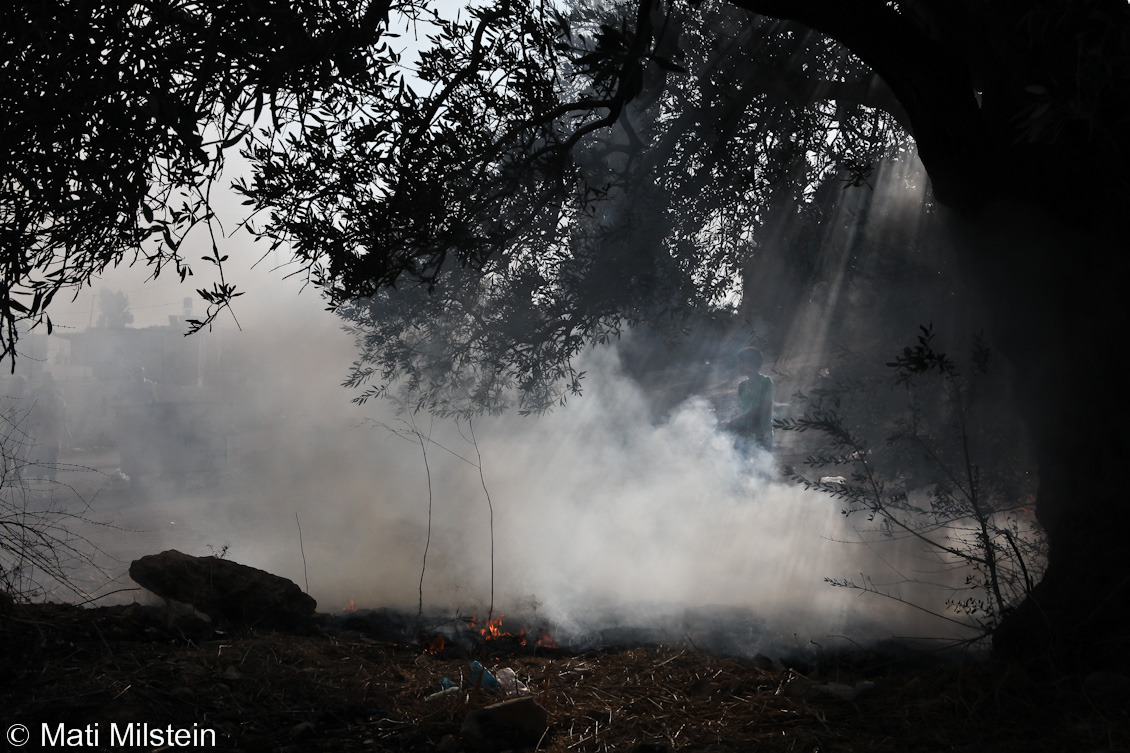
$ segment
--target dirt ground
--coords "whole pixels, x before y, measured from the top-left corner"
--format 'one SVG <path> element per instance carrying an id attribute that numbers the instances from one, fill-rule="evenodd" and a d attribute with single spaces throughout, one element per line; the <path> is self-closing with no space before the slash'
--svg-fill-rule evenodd
<path id="1" fill-rule="evenodd" d="M 85 749 L 114 750 L 107 738 L 111 724 L 215 731 L 215 745 L 196 748 L 230 751 L 457 751 L 466 749 L 458 734 L 468 711 L 501 700 L 501 694 L 472 686 L 429 700 L 446 677 L 457 685 L 469 677 L 469 662 L 477 657 L 490 671 L 510 667 L 548 714 L 550 728 L 535 747 L 545 751 L 1018 751 L 1130 751 L 1130 719 L 1125 695 L 1087 695 L 1079 677 L 1040 675 L 989 664 L 962 666 L 919 660 L 911 664 L 863 651 L 816 666 L 786 666 L 764 657 L 746 660 L 702 654 L 691 646 L 667 645 L 575 654 L 562 649 L 519 646 L 515 639 L 473 640 L 441 648 L 425 629 L 412 638 L 392 640 L 369 622 L 324 616 L 304 635 L 255 631 L 185 633 L 164 627 L 162 609 L 133 604 L 88 609 L 58 605 L 18 605 L 0 604 L 0 702 L 5 730 L 24 724 L 35 748 L 43 728 L 101 729 L 101 740 Z"/>

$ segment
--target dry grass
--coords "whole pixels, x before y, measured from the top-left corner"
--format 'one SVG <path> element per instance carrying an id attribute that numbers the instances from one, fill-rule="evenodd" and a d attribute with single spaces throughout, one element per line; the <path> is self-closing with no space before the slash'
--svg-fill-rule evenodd
<path id="1" fill-rule="evenodd" d="M 422 751 L 459 749 L 454 737 L 469 709 L 500 700 L 497 694 L 473 689 L 427 701 L 444 676 L 457 682 L 468 675 L 468 655 L 430 655 L 419 645 L 375 641 L 358 632 L 295 634 L 249 632 L 190 641 L 154 625 L 145 610 L 135 606 L 91 610 L 45 605 L 16 607 L 0 617 L 0 694 L 5 724 L 69 724 L 141 722 L 215 728 L 219 736 L 218 751 Z M 489 668 L 511 667 L 550 714 L 551 729 L 538 748 L 547 752 L 644 751 L 995 751 L 1130 750 L 1130 725 L 1125 708 L 1096 708 L 1078 691 L 1078 678 L 1041 678 L 993 666 L 941 667 L 901 674 L 842 666 L 833 677 L 808 677 L 817 683 L 871 681 L 876 685 L 851 701 L 791 694 L 785 687 L 797 672 L 755 661 L 709 656 L 687 647 L 642 647 L 608 653 L 537 655 L 524 651 L 483 659 Z"/>

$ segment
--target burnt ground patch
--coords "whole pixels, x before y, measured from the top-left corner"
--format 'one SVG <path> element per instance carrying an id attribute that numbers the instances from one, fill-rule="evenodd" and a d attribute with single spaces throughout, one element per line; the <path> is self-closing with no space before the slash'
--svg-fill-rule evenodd
<path id="1" fill-rule="evenodd" d="M 88 609 L 54 604 L 16 604 L 0 612 L 0 698 L 5 724 L 47 725 L 134 724 L 215 729 L 218 751 L 459 751 L 461 724 L 471 710 L 499 701 L 503 695 L 468 681 L 476 641 L 449 641 L 438 651 L 433 633 L 371 629 L 365 620 L 326 620 L 302 634 L 256 630 L 190 635 L 164 625 L 159 608 L 130 605 Z M 656 750 L 661 751 L 1041 751 L 1130 749 L 1130 718 L 1124 698 L 1087 695 L 1082 678 L 1068 674 L 1052 677 L 992 663 L 888 664 L 867 653 L 813 667 L 789 667 L 765 658 L 743 659 L 708 654 L 689 645 L 655 645 L 579 652 L 518 649 L 481 656 L 488 669 L 510 668 L 548 714 L 550 728 L 538 747 L 546 751 Z M 459 689 L 436 697 L 445 678 Z"/>

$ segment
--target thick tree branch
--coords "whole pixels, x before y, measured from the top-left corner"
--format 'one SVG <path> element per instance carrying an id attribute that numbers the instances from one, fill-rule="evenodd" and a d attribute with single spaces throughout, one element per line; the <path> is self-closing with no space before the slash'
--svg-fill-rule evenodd
<path id="1" fill-rule="evenodd" d="M 967 66 L 954 54 L 880 0 L 846 3 L 836 0 L 731 0 L 737 6 L 762 15 L 797 21 L 842 43 L 884 80 L 904 110 L 919 149 L 919 154 L 931 178 L 936 196 L 943 202 L 962 210 L 975 211 L 996 192 L 993 147 L 977 102 Z"/>
<path id="2" fill-rule="evenodd" d="M 820 101 L 835 101 L 878 109 L 890 114 L 900 126 L 913 135 L 913 130 L 908 116 L 901 103 L 882 79 L 875 75 L 866 81 L 837 81 L 812 77 L 793 71 L 765 71 L 763 75 L 752 77 L 743 82 L 743 93 L 764 95 L 776 102 L 799 105 L 805 105 Z"/>

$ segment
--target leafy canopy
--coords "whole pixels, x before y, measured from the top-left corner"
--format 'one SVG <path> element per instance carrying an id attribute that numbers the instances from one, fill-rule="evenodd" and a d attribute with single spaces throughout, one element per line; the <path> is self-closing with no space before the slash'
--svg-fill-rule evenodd
<path id="1" fill-rule="evenodd" d="M 245 139 L 253 121 L 269 115 L 276 130 L 303 120 L 319 98 L 343 88 L 361 90 L 386 80 L 395 57 L 379 39 L 392 7 L 388 0 L 356 3 L 351 0 L 208 0 L 161 0 L 139 3 L 116 0 L 11 0 L 0 11 L 4 55 L 0 59 L 0 135 L 7 155 L 0 173 L 0 357 L 12 356 L 21 328 L 42 322 L 50 332 L 49 304 L 60 291 L 74 291 L 117 263 L 145 262 L 155 276 L 170 268 L 183 279 L 193 273 L 181 245 L 193 227 L 203 227 L 212 240 L 209 262 L 223 264 L 210 197 L 228 150 Z M 210 303 L 208 321 L 237 293 L 222 277 L 200 294 Z M 411 15 L 416 9 L 407 4 L 395 8 Z"/>
<path id="2" fill-rule="evenodd" d="M 615 338 L 626 325 L 663 322 L 675 328 L 691 314 L 732 312 L 740 298 L 742 269 L 763 244 L 772 215 L 798 213 L 821 184 L 864 184 L 872 162 L 898 141 L 895 120 L 862 101 L 873 87 L 869 72 L 839 47 L 789 24 L 748 16 L 719 3 L 663 8 L 646 2 L 612 9 L 581 4 L 553 13 L 538 3 L 497 4 L 439 24 L 419 57 L 414 81 L 377 99 L 322 98 L 303 132 L 254 145 L 247 151 L 255 173 L 240 188 L 259 211 L 270 214 L 257 230 L 296 251 L 355 334 L 361 351 L 348 384 L 364 388 L 360 401 L 402 388 L 401 398 L 436 413 L 465 414 L 515 405 L 522 411 L 541 410 L 580 388 L 572 358 L 588 344 Z M 779 81 L 817 67 L 833 74 L 801 91 Z"/>
<path id="3" fill-rule="evenodd" d="M 690 315 L 734 312 L 752 256 L 772 253 L 770 217 L 797 217 L 823 189 L 866 185 L 873 163 L 900 141 L 899 112 L 869 71 L 837 45 L 794 24 L 749 16 L 721 2 L 550 6 L 538 2 L 496 2 L 470 8 L 454 19 L 441 19 L 421 2 L 166 2 L 144 4 L 76 3 L 71 7 L 25 1 L 6 11 L 10 55 L 1 67 L 10 96 L 3 128 L 16 156 L 4 177 L 4 349 L 13 346 L 19 322 L 42 318 L 52 297 L 127 259 L 191 275 L 182 242 L 195 226 L 207 231 L 220 282 L 199 292 L 210 304 L 203 327 L 238 293 L 222 277 L 223 256 L 209 199 L 227 150 L 240 143 L 251 171 L 236 185 L 248 204 L 253 232 L 292 252 L 355 333 L 361 353 L 349 380 L 362 401 L 398 388 L 420 408 L 463 415 L 514 403 L 522 410 L 541 410 L 580 388 L 572 358 L 587 344 L 615 338 L 624 327 L 647 321 L 676 328 Z M 427 38 L 414 58 L 390 47 L 391 30 L 405 25 Z"/>

